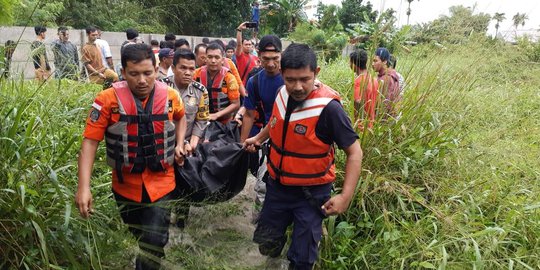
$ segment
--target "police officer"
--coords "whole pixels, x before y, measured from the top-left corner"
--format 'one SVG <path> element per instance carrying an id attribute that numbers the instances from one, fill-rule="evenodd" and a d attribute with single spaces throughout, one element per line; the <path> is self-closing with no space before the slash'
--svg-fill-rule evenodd
<path id="1" fill-rule="evenodd" d="M 98 94 L 93 104 L 87 120 L 78 163 L 78 188 L 74 199 L 82 217 L 88 218 L 93 210 L 90 182 L 92 169 L 99 141 L 105 138 L 107 151 L 107 163 L 113 168 L 112 181 L 112 188 L 123 222 L 129 226 L 130 231 L 138 240 L 141 253 L 137 256 L 136 269 L 160 269 L 160 258 L 164 257 L 164 247 L 168 240 L 168 227 L 170 220 L 170 208 L 164 206 L 161 202 L 168 201 L 176 185 L 173 167 L 173 162 L 183 165 L 186 122 L 184 115 L 184 107 L 177 91 L 160 82 L 156 82 L 157 70 L 154 55 L 150 47 L 144 44 L 138 44 L 125 47 L 121 55 L 123 82 L 114 83 L 112 88 L 106 89 Z M 150 254 L 155 259 L 150 259 L 144 254 Z"/>
<path id="2" fill-rule="evenodd" d="M 269 138 L 268 169 L 267 192 L 257 227 L 254 233 L 254 241 L 259 244 L 261 254 L 273 257 L 279 256 L 286 242 L 286 228 L 293 223 L 292 241 L 287 254 L 291 269 L 312 269 L 318 254 L 318 244 L 322 235 L 322 220 L 328 215 L 336 215 L 345 212 L 351 201 L 360 173 L 362 154 L 357 135 L 352 128 L 351 123 L 341 104 L 339 95 L 332 89 L 315 79 L 320 70 L 315 53 L 306 44 L 291 44 L 282 54 L 281 71 L 285 85 L 279 89 L 268 125 L 260 133 L 244 142 L 244 147 L 249 151 L 254 152 L 256 147 Z M 343 187 L 340 194 L 330 197 L 332 183 L 335 179 L 334 144 L 345 151 L 347 157 Z"/>

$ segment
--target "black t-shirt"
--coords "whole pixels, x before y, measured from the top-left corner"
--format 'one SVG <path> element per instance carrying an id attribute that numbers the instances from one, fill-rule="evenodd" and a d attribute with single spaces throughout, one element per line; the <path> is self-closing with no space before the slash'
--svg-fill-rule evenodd
<path id="1" fill-rule="evenodd" d="M 353 128 L 350 120 L 340 102 L 336 100 L 332 100 L 322 111 L 315 129 L 316 135 L 323 143 L 332 144 L 334 141 L 341 150 L 352 145 L 359 137 Z M 287 111 L 293 110 L 299 103 L 292 98 L 288 98 Z"/>

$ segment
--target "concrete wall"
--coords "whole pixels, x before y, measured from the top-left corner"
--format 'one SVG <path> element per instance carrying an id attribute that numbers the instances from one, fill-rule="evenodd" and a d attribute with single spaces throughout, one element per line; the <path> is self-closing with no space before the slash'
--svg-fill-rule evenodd
<path id="1" fill-rule="evenodd" d="M 30 43 L 36 39 L 33 27 L 0 27 L 0 44 L 3 45 L 8 40 L 18 41 L 18 45 L 14 53 L 11 67 L 10 74 L 17 77 L 23 74 L 26 79 L 30 79 L 34 78 L 34 70 L 30 54 Z M 102 38 L 108 42 L 111 48 L 114 64 L 120 63 L 120 46 L 126 39 L 125 32 L 103 32 Z M 58 39 L 56 28 L 49 28 L 46 34 L 45 43 L 47 47 L 47 54 L 51 68 L 54 72 L 54 57 L 51 49 L 51 45 L 54 40 Z M 79 58 L 81 48 L 87 41 L 85 30 L 69 29 L 70 36 L 69 40 L 79 48 Z M 152 39 L 160 41 L 164 39 L 164 34 L 139 34 L 145 43 L 149 44 Z M 192 47 L 202 42 L 203 37 L 176 35 L 177 39 L 182 38 L 187 39 Z M 226 43 L 233 38 L 220 38 Z M 216 39 L 211 37 L 209 39 Z"/>

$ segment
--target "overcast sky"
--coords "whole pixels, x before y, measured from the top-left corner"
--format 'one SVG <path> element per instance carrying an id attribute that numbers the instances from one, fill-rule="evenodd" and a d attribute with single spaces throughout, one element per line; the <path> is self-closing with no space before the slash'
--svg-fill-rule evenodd
<path id="1" fill-rule="evenodd" d="M 443 0 L 416 0 L 411 3 L 411 8 L 412 12 L 410 18 L 410 23 L 412 24 L 431 21 L 437 18 L 442 14 L 449 15 L 448 8 L 455 5 L 462 5 L 468 7 L 476 6 L 475 13 L 482 12 L 492 15 L 496 12 L 505 13 L 506 20 L 501 23 L 500 31 L 513 30 L 512 21 L 512 17 L 517 13 L 526 13 L 529 19 L 526 22 L 525 27 L 518 27 L 525 29 L 540 29 L 540 0 Z M 399 26 L 406 24 L 407 20 L 406 12 L 408 4 L 406 0 L 370 0 L 376 10 L 392 8 L 397 11 L 398 23 Z M 342 0 L 322 0 L 326 4 L 340 4 Z M 493 20 L 490 24 L 489 33 L 493 34 L 496 31 L 494 27 L 495 23 Z"/>

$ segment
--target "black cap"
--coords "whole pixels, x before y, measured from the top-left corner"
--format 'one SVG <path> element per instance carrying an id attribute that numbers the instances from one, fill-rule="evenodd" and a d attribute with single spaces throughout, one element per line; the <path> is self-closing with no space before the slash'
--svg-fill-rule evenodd
<path id="1" fill-rule="evenodd" d="M 273 35 L 267 35 L 262 37 L 262 38 L 259 42 L 259 52 L 272 51 L 277 52 L 281 52 L 282 48 L 282 44 L 280 40 L 277 36 Z M 274 49 L 265 49 L 270 46 L 274 46 Z"/>

